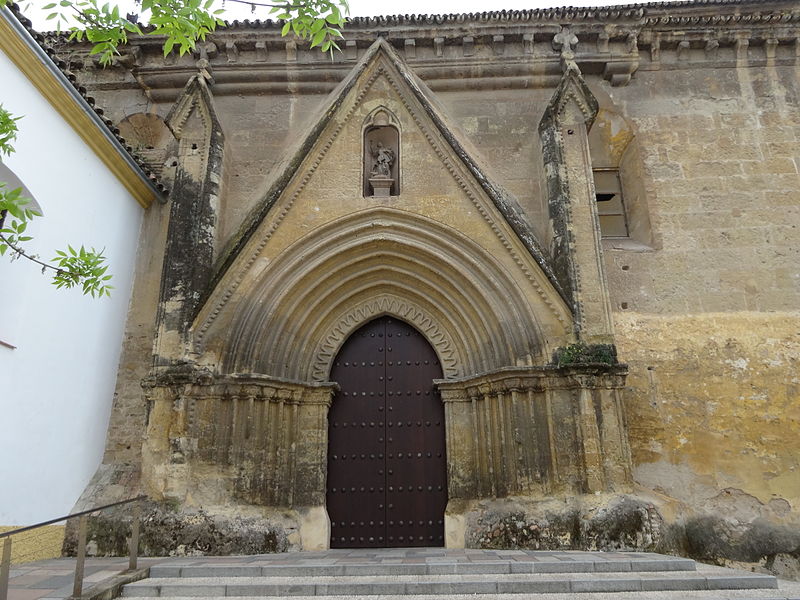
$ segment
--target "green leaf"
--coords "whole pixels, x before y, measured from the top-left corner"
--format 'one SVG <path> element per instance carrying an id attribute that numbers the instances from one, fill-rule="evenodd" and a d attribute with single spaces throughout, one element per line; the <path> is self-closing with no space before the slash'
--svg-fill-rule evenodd
<path id="1" fill-rule="evenodd" d="M 342 18 L 340 12 L 337 7 L 334 6 L 331 13 L 326 16 L 326 21 L 331 24 L 336 25 L 341 25 Z"/>
<path id="2" fill-rule="evenodd" d="M 166 40 L 164 44 L 163 51 L 165 57 L 171 52 L 173 48 L 175 43 L 174 39 L 170 37 Z"/>
<path id="3" fill-rule="evenodd" d="M 312 48 L 320 44 L 325 39 L 326 33 L 325 29 L 319 31 L 313 36 L 311 45 L 310 47 Z"/>

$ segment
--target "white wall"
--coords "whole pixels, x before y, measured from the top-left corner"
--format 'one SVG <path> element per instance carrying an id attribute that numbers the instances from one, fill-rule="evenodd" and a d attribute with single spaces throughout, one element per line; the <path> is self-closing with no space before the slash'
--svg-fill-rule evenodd
<path id="1" fill-rule="evenodd" d="M 5 257 L 0 258 L 0 339 L 18 347 L 13 350 L 0 345 L 0 525 L 25 525 L 68 513 L 101 461 L 132 282 L 136 249 L 143 209 L 7 57 L 0 50 L 0 104 L 15 115 L 22 115 L 15 155 L 1 159 L 22 180 L 42 207 L 44 216 L 28 228 L 34 237 L 32 248 L 44 258 L 52 258 L 56 249 L 65 248 L 67 243 L 105 248 L 115 288 L 111 298 L 95 299 L 84 297 L 79 289 L 56 290 L 35 266 L 22 259 L 12 263 Z"/>

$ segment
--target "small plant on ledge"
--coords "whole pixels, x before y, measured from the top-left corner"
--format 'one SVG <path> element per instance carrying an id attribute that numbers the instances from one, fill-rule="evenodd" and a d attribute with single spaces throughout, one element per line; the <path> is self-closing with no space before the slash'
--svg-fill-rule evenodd
<path id="1" fill-rule="evenodd" d="M 556 349 L 553 354 L 552 365 L 559 367 L 580 364 L 601 364 L 614 365 L 618 364 L 616 348 L 614 344 L 586 344 L 582 342 L 572 344 Z"/>

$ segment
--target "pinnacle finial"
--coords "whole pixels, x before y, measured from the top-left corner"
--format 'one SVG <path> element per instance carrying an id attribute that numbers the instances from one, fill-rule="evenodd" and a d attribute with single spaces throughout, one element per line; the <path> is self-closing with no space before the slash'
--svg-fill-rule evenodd
<path id="1" fill-rule="evenodd" d="M 561 57 L 562 71 L 565 73 L 569 71 L 574 71 L 580 74 L 580 71 L 575 60 L 575 52 L 573 47 L 577 45 L 579 41 L 576 35 L 570 30 L 569 26 L 562 26 L 561 31 L 554 36 L 552 42 L 553 48 L 561 53 Z"/>

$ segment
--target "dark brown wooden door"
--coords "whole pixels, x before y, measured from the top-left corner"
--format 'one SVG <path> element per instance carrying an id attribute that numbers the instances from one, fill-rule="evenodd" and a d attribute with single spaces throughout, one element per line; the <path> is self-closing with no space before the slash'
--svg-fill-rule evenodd
<path id="1" fill-rule="evenodd" d="M 330 379 L 340 384 L 340 391 L 335 395 L 330 409 L 327 487 L 327 507 L 331 521 L 331 548 L 444 546 L 444 511 L 447 502 L 444 409 L 432 380 L 442 377 L 441 367 L 433 349 L 421 334 L 408 324 L 393 318 L 382 317 L 367 324 L 352 334 L 335 358 Z"/>

